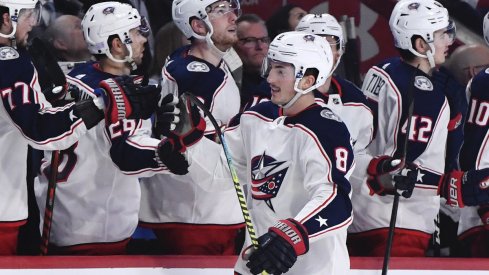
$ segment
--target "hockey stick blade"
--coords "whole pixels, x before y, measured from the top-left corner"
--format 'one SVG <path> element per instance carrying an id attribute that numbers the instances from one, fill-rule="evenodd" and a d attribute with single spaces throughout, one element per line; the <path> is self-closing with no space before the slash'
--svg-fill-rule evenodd
<path id="1" fill-rule="evenodd" d="M 40 80 L 44 79 L 43 82 L 48 83 L 55 86 L 60 86 L 65 87 L 66 83 L 66 77 L 60 67 L 55 56 L 52 52 L 40 38 L 36 37 L 32 41 L 29 47 L 28 46 L 28 51 L 32 58 L 33 63 L 38 71 Z M 45 87 L 42 88 L 45 89 Z"/>

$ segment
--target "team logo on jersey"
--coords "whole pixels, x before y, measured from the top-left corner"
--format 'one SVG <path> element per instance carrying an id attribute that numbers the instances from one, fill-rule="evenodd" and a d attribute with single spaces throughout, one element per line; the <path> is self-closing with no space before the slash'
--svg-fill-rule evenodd
<path id="1" fill-rule="evenodd" d="M 106 8 L 101 12 L 105 15 L 113 14 L 115 9 L 115 7 L 108 7 Z"/>
<path id="2" fill-rule="evenodd" d="M 251 163 L 251 178 L 252 180 L 251 187 L 252 198 L 259 200 L 269 200 L 276 197 L 287 172 L 289 164 L 284 161 L 278 161 L 264 152 L 263 154 L 252 158 Z M 267 203 L 272 209 L 271 204 Z"/>
<path id="3" fill-rule="evenodd" d="M 17 59 L 19 56 L 18 52 L 13 48 L 11 47 L 1 47 L 0 50 L 0 60 L 8 60 Z"/>
<path id="4" fill-rule="evenodd" d="M 321 111 L 320 115 L 325 118 L 333 120 L 340 122 L 342 122 L 342 120 L 335 114 L 330 110 L 329 109 L 325 109 Z"/>
<path id="5" fill-rule="evenodd" d="M 427 77 L 423 76 L 416 76 L 415 79 L 415 87 L 421 90 L 428 91 L 433 91 L 433 85 L 432 83 Z"/>
<path id="6" fill-rule="evenodd" d="M 193 61 L 187 65 L 187 70 L 193 72 L 209 72 L 210 70 L 206 63 L 196 61 Z"/>

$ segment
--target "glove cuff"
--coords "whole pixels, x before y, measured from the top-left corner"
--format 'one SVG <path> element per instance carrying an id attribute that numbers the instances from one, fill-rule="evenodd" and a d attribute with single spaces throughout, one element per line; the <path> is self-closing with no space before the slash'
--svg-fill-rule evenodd
<path id="1" fill-rule="evenodd" d="M 297 256 L 305 254 L 309 248 L 309 239 L 307 231 L 305 227 L 297 221 L 290 218 L 286 220 L 280 220 L 272 227 L 268 230 L 275 233 L 283 239 L 287 241 L 294 249 Z"/>
<path id="2" fill-rule="evenodd" d="M 442 182 L 439 186 L 438 193 L 447 200 L 447 204 L 453 207 L 457 207 L 462 208 L 465 206 L 463 202 L 462 192 L 462 188 L 464 172 L 459 170 L 455 170 L 444 176 Z"/>
<path id="3" fill-rule="evenodd" d="M 381 169 L 378 167 L 382 167 L 384 161 L 390 158 L 391 157 L 387 156 L 383 155 L 385 156 L 379 156 L 372 159 L 369 164 L 367 170 L 368 175 L 375 176 L 381 174 Z"/>

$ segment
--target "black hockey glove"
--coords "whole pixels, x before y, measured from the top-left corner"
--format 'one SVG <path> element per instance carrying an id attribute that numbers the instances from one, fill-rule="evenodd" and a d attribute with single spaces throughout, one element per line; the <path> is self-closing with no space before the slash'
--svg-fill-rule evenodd
<path id="1" fill-rule="evenodd" d="M 296 261 L 298 256 L 305 254 L 309 248 L 309 239 L 307 231 L 303 225 L 293 219 L 289 219 L 285 220 L 281 220 L 275 225 L 269 228 L 269 231 L 263 235 L 258 239 L 260 249 L 252 251 L 249 257 L 249 262 L 246 264 L 252 274 L 259 274 L 264 270 L 270 274 L 278 275 L 279 274 L 285 273 L 293 266 Z"/>
<path id="2" fill-rule="evenodd" d="M 99 85 L 104 91 L 100 94 L 103 96 L 106 108 L 105 113 L 106 121 L 109 125 L 125 118 L 132 119 L 149 119 L 157 108 L 160 97 L 160 88 L 154 85 L 142 86 L 134 83 L 134 78 L 129 76 L 120 76 L 122 77 L 111 78 L 101 81 Z"/>
<path id="3" fill-rule="evenodd" d="M 485 168 L 478 170 L 470 170 L 466 172 L 455 170 L 444 175 L 438 188 L 439 194 L 447 200 L 447 205 L 456 206 L 461 208 L 465 206 L 475 206 L 486 203 L 489 203 L 489 168 Z"/>
<path id="4" fill-rule="evenodd" d="M 157 157 L 161 162 L 163 164 L 167 167 L 170 172 L 177 175 L 183 175 L 188 173 L 189 164 L 183 153 L 178 152 L 180 151 L 174 150 L 173 144 L 167 139 L 163 139 L 158 146 L 157 153 Z"/>
<path id="5" fill-rule="evenodd" d="M 164 137 L 169 135 L 170 131 L 175 130 L 177 124 L 180 120 L 179 116 L 181 111 L 177 106 L 179 101 L 178 97 L 177 97 L 172 94 L 168 94 L 162 99 L 156 112 L 156 117 L 154 123 L 154 127 L 153 131 L 155 136 L 160 139 Z"/>
<path id="6" fill-rule="evenodd" d="M 176 126 L 175 130 L 164 133 L 167 127 L 161 127 L 157 130 L 157 133 L 163 133 L 176 151 L 185 152 L 186 148 L 198 142 L 203 137 L 206 126 L 205 120 L 201 116 L 197 106 L 191 102 L 189 98 L 184 95 L 182 95 L 179 100 L 177 107 L 180 113 L 179 118 L 180 119 Z M 156 127 L 160 127 L 157 124 Z"/>
<path id="7" fill-rule="evenodd" d="M 372 159 L 369 164 L 367 171 L 368 175 L 367 184 L 370 190 L 370 195 L 377 194 L 381 196 L 387 195 L 394 195 L 396 192 L 406 198 L 409 198 L 412 194 L 416 183 L 419 170 L 414 164 L 410 163 L 405 164 L 399 159 L 395 159 L 388 156 L 380 156 Z"/>

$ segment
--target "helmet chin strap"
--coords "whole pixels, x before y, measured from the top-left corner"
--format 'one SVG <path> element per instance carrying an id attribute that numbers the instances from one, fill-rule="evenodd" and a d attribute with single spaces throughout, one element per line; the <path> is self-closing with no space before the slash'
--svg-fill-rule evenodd
<path id="1" fill-rule="evenodd" d="M 131 70 L 135 70 L 137 69 L 137 65 L 133 59 L 132 57 L 133 55 L 132 46 L 131 48 L 130 44 L 124 44 L 128 50 L 129 51 L 129 55 L 128 55 L 123 59 L 117 59 L 109 52 L 111 51 L 107 51 L 106 54 L 110 60 L 111 60 L 117 63 L 126 63 L 126 62 L 131 66 Z"/>
<path id="2" fill-rule="evenodd" d="M 421 54 L 415 50 L 411 47 L 409 50 L 410 52 L 419 57 L 425 58 L 428 59 L 429 64 L 431 68 L 435 68 L 436 65 L 435 62 L 434 58 L 435 50 L 433 43 L 433 42 L 430 43 L 428 43 L 428 44 L 430 48 L 431 49 L 426 52 L 426 55 Z"/>
<path id="3" fill-rule="evenodd" d="M 281 107 L 285 109 L 290 108 L 300 97 L 301 96 L 306 94 L 310 92 L 318 87 L 318 85 L 316 84 L 310 87 L 305 90 L 302 90 L 298 88 L 299 83 L 301 79 L 296 79 L 294 87 L 294 89 L 296 92 L 296 93 L 290 101 L 283 105 L 278 105 Z"/>

